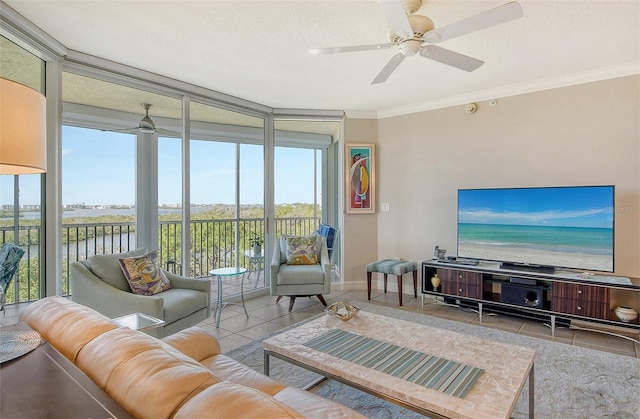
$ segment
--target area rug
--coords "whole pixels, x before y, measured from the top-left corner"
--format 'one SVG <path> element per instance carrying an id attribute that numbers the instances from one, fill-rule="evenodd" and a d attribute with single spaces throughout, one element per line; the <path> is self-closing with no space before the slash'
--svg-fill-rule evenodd
<path id="1" fill-rule="evenodd" d="M 352 303 L 365 311 L 491 340 L 536 349 L 535 370 L 535 415 L 540 418 L 633 418 L 640 419 L 640 359 L 627 357 L 489 328 L 451 321 L 427 315 L 361 302 Z M 327 380 L 310 390 L 321 396 L 346 405 L 370 418 L 417 418 L 422 416 L 411 411 L 331 380 Z M 271 377 L 288 386 L 303 387 L 320 376 L 272 357 L 270 367 Z M 230 351 L 225 354 L 258 371 L 263 372 L 262 339 Z M 513 418 L 528 418 L 528 385 L 525 386 L 512 414 Z"/>

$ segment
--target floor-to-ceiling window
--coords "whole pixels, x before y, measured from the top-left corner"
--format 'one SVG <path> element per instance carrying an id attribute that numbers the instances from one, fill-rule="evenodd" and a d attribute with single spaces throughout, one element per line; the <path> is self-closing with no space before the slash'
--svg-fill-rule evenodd
<path id="1" fill-rule="evenodd" d="M 6 302 L 10 304 L 38 299 L 42 294 L 44 283 L 42 268 L 44 249 L 43 221 L 44 207 L 42 198 L 43 194 L 43 181 L 45 174 L 2 174 L 0 178 L 0 245 L 8 242 L 17 244 L 25 251 L 13 281 L 8 286 L 6 293 Z M 45 94 L 45 66 L 44 61 L 6 38 L 0 35 L 0 77 L 19 83 L 41 93 Z"/>
<path id="2" fill-rule="evenodd" d="M 206 276 L 211 269 L 235 266 L 245 267 L 248 271 L 243 285 L 247 291 L 264 288 L 266 284 L 264 270 L 264 263 L 266 251 L 263 247 L 266 235 L 264 186 L 265 182 L 264 149 L 264 118 L 192 100 L 190 108 L 191 118 L 191 140 L 189 145 L 191 221 L 191 275 L 196 276 Z M 236 294 L 243 283 L 242 278 L 230 278 L 228 282 L 239 280 L 239 284 L 226 284 L 225 294 Z"/>

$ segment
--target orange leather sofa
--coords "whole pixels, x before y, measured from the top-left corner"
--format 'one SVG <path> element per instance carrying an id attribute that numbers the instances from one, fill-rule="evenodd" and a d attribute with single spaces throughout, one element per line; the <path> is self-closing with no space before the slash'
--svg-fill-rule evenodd
<path id="1" fill-rule="evenodd" d="M 293 387 L 287 387 L 260 373 L 222 354 L 218 341 L 201 328 L 191 327 L 160 340 L 138 331 L 119 326 L 110 319 L 91 309 L 61 297 L 47 297 L 28 306 L 20 315 L 19 319 L 41 334 L 44 339 L 78 367 L 112 398 L 132 415 L 141 418 L 241 418 L 245 417 L 266 418 L 359 418 L 363 416 L 345 406 Z"/>

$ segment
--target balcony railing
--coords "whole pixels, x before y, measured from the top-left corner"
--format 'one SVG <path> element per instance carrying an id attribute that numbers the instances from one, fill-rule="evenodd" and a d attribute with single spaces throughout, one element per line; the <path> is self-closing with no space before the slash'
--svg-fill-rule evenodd
<path id="1" fill-rule="evenodd" d="M 191 250 L 188 259 L 189 267 L 186 274 L 192 277 L 206 277 L 209 271 L 218 267 L 239 266 L 250 268 L 250 259 L 243 253 L 250 248 L 249 239 L 254 232 L 262 236 L 264 229 L 263 219 L 240 219 L 192 220 L 190 224 L 190 234 Z M 117 253 L 136 249 L 135 222 L 119 222 L 112 223 L 62 224 L 62 291 L 64 295 L 70 295 L 69 277 L 69 267 L 72 262 L 86 260 L 92 255 Z M 41 240 L 41 226 L 19 226 L 19 244 L 26 250 L 15 277 L 7 291 L 6 304 L 33 301 L 39 299 L 44 286 L 40 269 L 39 254 L 39 244 Z M 163 268 L 176 273 L 181 273 L 182 247 L 182 224 L 178 221 L 161 221 L 158 226 L 158 261 Z M 311 234 L 320 225 L 320 218 L 312 217 L 280 218 L 275 220 L 276 236 L 284 235 L 302 235 Z M 13 227 L 0 227 L 1 243 L 14 242 L 15 231 Z"/>

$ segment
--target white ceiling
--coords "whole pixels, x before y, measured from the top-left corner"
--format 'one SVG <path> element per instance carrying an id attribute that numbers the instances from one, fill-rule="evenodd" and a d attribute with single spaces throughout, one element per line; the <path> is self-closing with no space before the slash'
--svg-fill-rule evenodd
<path id="1" fill-rule="evenodd" d="M 292 0 L 288 1 L 198 0 L 135 1 L 3 0 L 7 4 L 68 48 L 276 108 L 328 109 L 345 110 L 355 116 L 380 117 L 500 97 L 547 88 L 640 73 L 640 0 L 560 1 L 519 0 L 525 12 L 523 18 L 439 44 L 443 47 L 486 61 L 476 72 L 469 73 L 417 56 L 407 58 L 385 84 L 371 85 L 371 81 L 397 51 L 393 49 L 329 55 L 310 55 L 308 48 L 385 43 L 388 24 L 376 0 Z M 418 13 L 429 16 L 438 27 L 504 4 L 507 0 L 489 1 L 426 0 Z"/>

